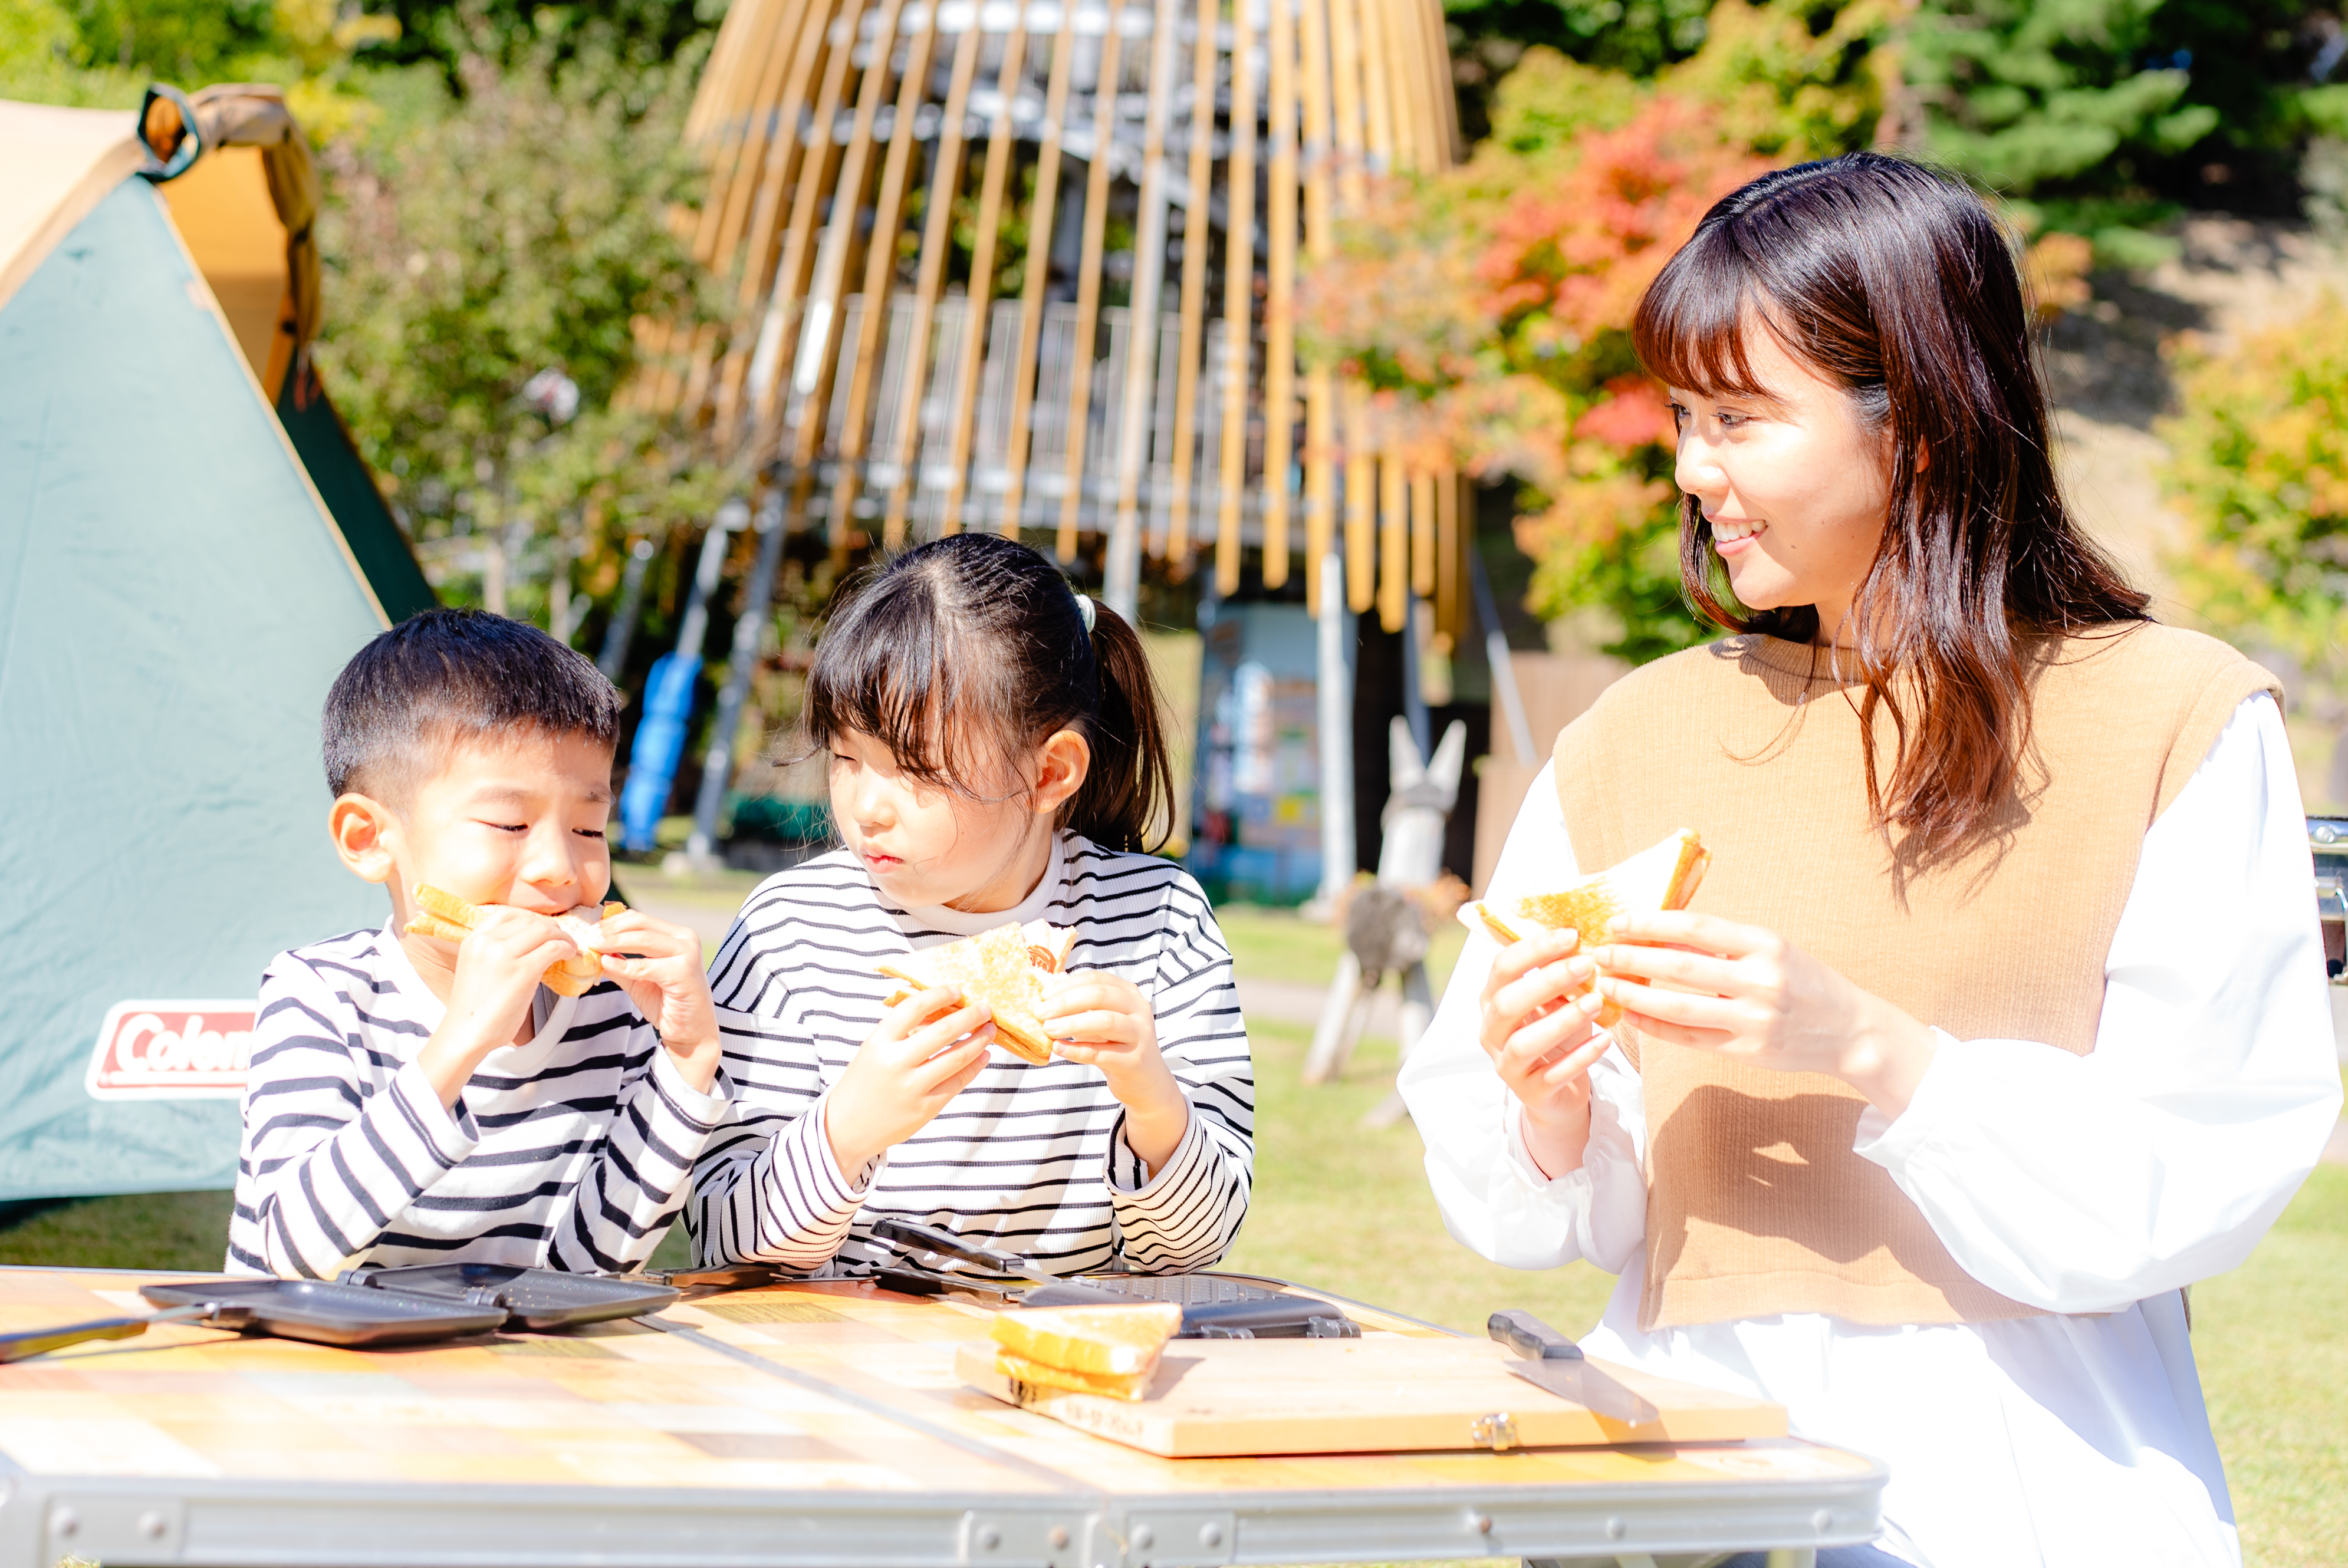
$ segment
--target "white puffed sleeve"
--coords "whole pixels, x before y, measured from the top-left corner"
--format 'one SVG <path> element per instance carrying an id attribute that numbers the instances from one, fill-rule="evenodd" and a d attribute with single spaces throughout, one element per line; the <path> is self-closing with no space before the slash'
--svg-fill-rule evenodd
<path id="1" fill-rule="evenodd" d="M 2094 1051 L 2084 1057 L 2030 1040 L 1943 1039 L 1910 1106 L 1894 1122 L 1871 1111 L 1861 1118 L 1855 1150 L 1887 1169 L 1969 1275 L 2013 1298 L 2060 1313 L 2106 1312 L 2232 1268 L 2244 1259 L 2309 1173 L 2339 1115 L 2342 1095 L 2302 804 L 2280 712 L 2263 692 L 2239 709 L 2186 786 L 2147 834 L 2137 876 L 2106 962 L 2106 989 Z"/>
<path id="2" fill-rule="evenodd" d="M 1645 1187 L 1643 1171 L 1644 1121 L 1640 1079 L 1619 1050 L 1610 1050 L 1591 1070 L 1592 1129 L 1582 1166 L 1553 1179 L 1543 1173 L 1526 1151 L 1517 1102 L 1502 1084 L 1478 1041 L 1480 995 L 1498 947 L 1488 934 L 1471 931 L 1433 1021 L 1403 1066 L 1397 1086 L 1425 1142 L 1426 1171 L 1447 1227 L 1464 1245 L 1504 1266 L 1540 1270 L 1582 1258 L 1609 1272 L 1619 1273 L 1643 1241 Z M 1557 886 L 1579 876 L 1549 767 L 1544 766 L 1528 793 L 1496 866 L 1489 892 L 1496 896 Z"/>

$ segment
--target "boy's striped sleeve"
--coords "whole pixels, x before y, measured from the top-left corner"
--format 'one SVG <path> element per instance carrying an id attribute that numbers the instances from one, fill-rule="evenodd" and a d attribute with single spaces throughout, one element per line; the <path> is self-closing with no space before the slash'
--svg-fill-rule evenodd
<path id="1" fill-rule="evenodd" d="M 461 1102 L 452 1113 L 413 1061 L 399 1066 L 384 1091 L 374 1092 L 355 1057 L 367 1048 L 342 1024 L 355 1010 L 333 975 L 286 954 L 263 977 L 243 1103 L 243 1131 L 228 1271 L 330 1279 L 375 1241 L 397 1214 L 454 1169 L 478 1143 L 479 1132 Z"/>
<path id="2" fill-rule="evenodd" d="M 626 1273 L 647 1263 L 683 1204 L 695 1160 L 726 1113 L 731 1092 L 722 1071 L 707 1092 L 693 1090 L 652 1028 L 637 1024 L 639 1060 L 631 1062 L 618 1108 L 588 1166 L 549 1224 L 546 1266 L 573 1272 Z"/>

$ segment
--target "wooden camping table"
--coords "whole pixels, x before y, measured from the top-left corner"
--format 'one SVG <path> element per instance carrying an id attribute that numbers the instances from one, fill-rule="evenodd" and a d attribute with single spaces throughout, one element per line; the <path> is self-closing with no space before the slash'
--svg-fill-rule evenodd
<path id="1" fill-rule="evenodd" d="M 0 1568 L 50 1568 L 67 1555 L 117 1568 L 201 1563 L 228 1568 L 624 1568 L 628 1565 L 1002 1565 L 1005 1568 L 1202 1568 L 1227 1563 L 1522 1557 L 1636 1565 L 1709 1562 L 1723 1551 L 1772 1549 L 1773 1564 L 1807 1565 L 1816 1548 L 1872 1538 L 1886 1471 L 1868 1458 L 1795 1440 L 1620 1448 L 1164 1460 L 970 1390 L 952 1370 L 956 1347 L 986 1337 L 984 1311 L 845 1282 L 809 1282 L 701 1296 L 650 1319 L 561 1335 L 506 1335 L 406 1350 L 359 1352 L 170 1324 L 130 1341 L 94 1343 L 0 1369 Z M 170 1276 L 123 1271 L 0 1269 L 0 1329 L 32 1328 L 147 1310 L 137 1287 Z M 1348 1302 L 1365 1328 L 1426 1337 L 1443 1331 Z"/>

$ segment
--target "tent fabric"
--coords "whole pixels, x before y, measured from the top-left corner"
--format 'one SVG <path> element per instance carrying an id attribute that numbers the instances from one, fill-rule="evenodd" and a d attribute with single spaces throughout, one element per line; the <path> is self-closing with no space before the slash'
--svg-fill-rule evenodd
<path id="1" fill-rule="evenodd" d="M 387 619 L 395 624 L 439 602 L 315 372 L 305 357 L 288 376 L 275 406 L 278 417 L 324 501 L 333 515 Z"/>
<path id="2" fill-rule="evenodd" d="M 120 1002 L 252 1000 L 265 962 L 282 948 L 385 918 L 384 896 L 342 868 L 322 828 L 327 802 L 316 756 L 318 708 L 335 673 L 385 620 L 151 188 L 121 178 L 0 305 L 0 733 L 8 738 L 0 774 L 1 937 L 12 960 L 0 974 L 0 1200 L 231 1185 L 238 1139 L 232 1064 L 199 1060 L 184 1097 L 95 1099 L 86 1084 L 101 1026 Z M 155 1019 L 195 1040 L 195 1025 L 158 1010 Z"/>
<path id="3" fill-rule="evenodd" d="M 82 109 L 0 100 L 0 308 L 40 265 L 51 249 L 104 198 L 145 162 L 146 151 L 135 136 L 136 117 L 129 112 Z"/>

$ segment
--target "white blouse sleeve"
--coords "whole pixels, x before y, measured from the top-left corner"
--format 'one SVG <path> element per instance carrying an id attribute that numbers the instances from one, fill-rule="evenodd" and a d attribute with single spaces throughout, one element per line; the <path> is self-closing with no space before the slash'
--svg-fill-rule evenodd
<path id="1" fill-rule="evenodd" d="M 1643 1171 L 1644 1122 L 1640 1079 L 1618 1050 L 1610 1050 L 1591 1070 L 1593 1130 L 1581 1168 L 1554 1179 L 1545 1176 L 1526 1152 L 1517 1102 L 1503 1086 L 1478 1040 L 1480 996 L 1498 946 L 1480 929 L 1469 935 L 1435 1018 L 1404 1065 L 1397 1086 L 1426 1143 L 1427 1174 L 1447 1229 L 1476 1253 L 1506 1266 L 1539 1270 L 1582 1258 L 1619 1274 L 1643 1240 L 1645 1187 Z M 1557 885 L 1578 875 L 1549 766 L 1533 782 L 1491 877 L 1493 893 Z"/>
<path id="2" fill-rule="evenodd" d="M 1969 1275 L 2014 1299 L 2064 1314 L 2108 1311 L 2234 1267 L 2244 1259 L 2312 1169 L 2340 1112 L 2342 1095 L 2302 804 L 2280 712 L 2260 693 L 2239 709 L 2188 784 L 2147 834 L 2137 876 L 2106 958 L 2106 991 L 2094 1050 L 2084 1058 L 2040 1042 L 1947 1038 L 1908 1110 L 1894 1122 L 1871 1111 L 1861 1118 L 1856 1151 L 1887 1169 Z"/>

